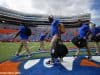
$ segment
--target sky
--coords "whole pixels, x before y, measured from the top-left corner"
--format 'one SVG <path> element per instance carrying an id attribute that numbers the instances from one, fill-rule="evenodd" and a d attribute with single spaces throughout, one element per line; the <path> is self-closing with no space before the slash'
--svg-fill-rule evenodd
<path id="1" fill-rule="evenodd" d="M 0 0 L 0 7 L 4 7 L 18 11 L 23 13 L 34 14 L 45 14 L 43 15 L 47 14 L 50 15 L 54 15 L 69 16 L 78 15 L 80 14 L 91 13 L 92 22 L 97 23 L 95 24 L 100 25 L 100 14 L 99 16 L 100 12 L 100 0 Z"/>

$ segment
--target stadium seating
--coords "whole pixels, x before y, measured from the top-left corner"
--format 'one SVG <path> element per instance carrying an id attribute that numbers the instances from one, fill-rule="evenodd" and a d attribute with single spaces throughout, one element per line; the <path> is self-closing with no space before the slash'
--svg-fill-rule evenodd
<path id="1" fill-rule="evenodd" d="M 3 40 L 8 41 L 9 38 L 9 41 L 11 37 L 12 39 L 12 35 L 16 33 L 18 30 L 19 26 L 11 25 L 1 25 L 0 28 L 0 40 Z M 66 32 L 63 34 L 62 35 L 62 40 L 65 41 L 69 41 L 75 36 L 78 34 L 78 28 L 66 28 Z M 44 28 L 40 27 L 30 27 L 32 31 L 32 36 L 30 37 L 30 41 L 39 41 L 39 37 L 41 32 L 46 30 L 48 28 L 42 27 Z M 50 33 L 50 29 L 48 29 L 49 35 Z M 19 39 L 19 38 L 20 37 L 16 38 Z"/>

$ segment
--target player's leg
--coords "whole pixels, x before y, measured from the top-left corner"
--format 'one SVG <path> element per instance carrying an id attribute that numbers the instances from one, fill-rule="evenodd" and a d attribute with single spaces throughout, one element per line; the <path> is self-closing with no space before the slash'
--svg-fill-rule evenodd
<path id="1" fill-rule="evenodd" d="M 44 41 L 40 41 L 40 50 L 44 50 Z"/>
<path id="2" fill-rule="evenodd" d="M 79 41 L 78 36 L 77 36 L 72 39 L 72 43 L 77 47 L 77 49 L 76 53 L 72 56 L 77 57 L 79 55 L 80 51 L 80 46 L 79 48 L 80 43 L 80 39 Z"/>
<path id="3" fill-rule="evenodd" d="M 51 47 L 50 50 L 51 58 L 51 62 L 54 62 L 54 52 L 55 52 L 54 48 L 57 38 L 56 34 L 55 37 L 54 35 L 51 41 L 50 46 Z"/>
<path id="4" fill-rule="evenodd" d="M 100 44 L 99 46 L 100 42 L 100 35 L 96 36 L 92 36 L 91 39 L 91 40 L 95 42 L 95 44 L 96 52 L 95 50 L 96 55 L 100 55 Z"/>
<path id="5" fill-rule="evenodd" d="M 80 48 L 78 47 L 77 46 L 77 50 L 76 53 L 72 56 L 77 57 L 78 56 L 80 52 Z"/>
<path id="6" fill-rule="evenodd" d="M 29 56 L 31 56 L 31 53 L 28 46 L 27 41 L 28 40 L 23 40 L 23 45 L 28 53 Z"/>
<path id="7" fill-rule="evenodd" d="M 44 43 L 46 42 L 42 41 L 42 50 L 45 50 L 44 46 L 46 45 Z"/>
<path id="8" fill-rule="evenodd" d="M 100 55 L 100 47 L 99 42 L 95 42 L 96 51 L 96 55 Z"/>
<path id="9" fill-rule="evenodd" d="M 17 52 L 16 51 L 16 56 L 19 56 L 19 54 L 22 50 L 23 46 L 23 41 L 21 41 L 21 44 Z"/>
<path id="10" fill-rule="evenodd" d="M 58 38 L 58 36 L 56 35 L 54 35 L 51 41 L 50 45 L 50 49 L 51 59 L 46 63 L 49 64 L 54 62 L 54 56 L 55 58 L 54 53 L 55 52 L 54 47 Z"/>
<path id="11" fill-rule="evenodd" d="M 41 39 L 39 44 L 40 44 L 38 51 L 39 50 L 40 51 L 42 46 L 42 42 Z"/>
<path id="12" fill-rule="evenodd" d="M 88 55 L 88 59 L 92 59 L 90 58 L 92 57 L 90 49 L 88 45 L 89 45 L 87 41 L 86 42 L 86 47 Z"/>
<path id="13" fill-rule="evenodd" d="M 96 41 L 95 39 L 96 43 L 95 41 L 96 53 L 98 55 L 100 55 L 100 34 L 96 36 Z"/>

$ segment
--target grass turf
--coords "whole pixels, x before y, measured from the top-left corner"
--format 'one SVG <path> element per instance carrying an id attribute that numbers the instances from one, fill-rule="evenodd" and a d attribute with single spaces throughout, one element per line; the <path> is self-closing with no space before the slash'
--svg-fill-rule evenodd
<path id="1" fill-rule="evenodd" d="M 0 62 L 4 61 L 5 60 L 10 59 L 12 56 L 13 58 L 20 45 L 20 42 L 15 42 L 17 43 L 13 42 L 15 43 L 11 42 L 0 42 Z M 28 45 L 30 49 L 31 52 L 35 52 L 38 51 L 39 46 L 39 42 L 31 42 L 29 43 L 28 44 Z M 35 54 L 31 57 L 34 58 L 46 57 L 50 57 L 50 53 L 38 53 L 40 54 Z M 68 49 L 72 48 L 76 48 L 75 47 L 71 42 L 66 42 L 68 43 L 64 43 L 68 48 Z M 45 42 L 45 49 L 48 51 L 50 47 L 49 43 L 47 42 Z M 68 55 L 71 56 L 76 52 L 69 52 Z M 89 43 L 89 46 L 92 47 L 93 47 L 94 43 Z M 80 52 L 80 54 L 85 55 L 83 54 L 87 54 L 85 50 L 84 52 Z M 21 53 L 22 54 L 26 53 L 25 52 L 24 48 Z M 91 53 L 94 54 L 94 52 Z"/>

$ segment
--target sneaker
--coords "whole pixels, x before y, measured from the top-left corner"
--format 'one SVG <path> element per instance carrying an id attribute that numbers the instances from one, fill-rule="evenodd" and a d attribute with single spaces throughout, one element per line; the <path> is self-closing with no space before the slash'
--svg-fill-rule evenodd
<path id="1" fill-rule="evenodd" d="M 62 62 L 63 62 L 63 58 L 59 58 L 59 61 Z"/>
<path id="2" fill-rule="evenodd" d="M 54 60 L 54 64 L 59 64 L 60 63 L 60 59 L 59 61 L 56 57 Z"/>
<path id="3" fill-rule="evenodd" d="M 19 56 L 19 54 L 15 54 L 15 56 Z"/>
<path id="4" fill-rule="evenodd" d="M 72 56 L 76 59 L 78 56 L 79 55 L 74 55 Z"/>
<path id="5" fill-rule="evenodd" d="M 92 56 L 88 56 L 88 60 L 92 60 Z"/>
<path id="6" fill-rule="evenodd" d="M 96 56 L 100 56 L 100 53 L 95 53 Z"/>
<path id="7" fill-rule="evenodd" d="M 39 52 L 41 49 L 38 49 Z"/>
<path id="8" fill-rule="evenodd" d="M 50 60 L 45 63 L 48 65 L 53 65 L 54 63 Z"/>
<path id="9" fill-rule="evenodd" d="M 29 54 L 28 56 L 29 58 L 32 57 L 32 54 Z"/>

